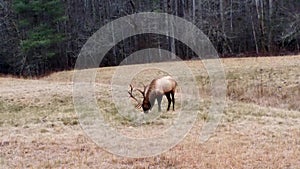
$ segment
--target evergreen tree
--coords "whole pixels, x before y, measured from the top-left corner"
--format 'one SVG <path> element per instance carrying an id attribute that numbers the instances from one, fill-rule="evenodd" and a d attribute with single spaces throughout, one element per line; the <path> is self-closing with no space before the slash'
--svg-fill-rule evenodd
<path id="1" fill-rule="evenodd" d="M 59 54 L 59 43 L 63 42 L 64 36 L 59 29 L 59 23 L 65 20 L 63 5 L 60 0 L 14 0 L 13 5 L 15 11 L 18 15 L 18 21 L 19 33 L 21 37 L 21 41 L 20 46 L 22 51 L 23 59 L 22 64 L 20 67 L 20 73 L 23 74 L 27 72 L 33 72 L 37 75 L 45 73 L 48 67 L 53 67 L 48 64 L 51 64 L 51 59 Z"/>

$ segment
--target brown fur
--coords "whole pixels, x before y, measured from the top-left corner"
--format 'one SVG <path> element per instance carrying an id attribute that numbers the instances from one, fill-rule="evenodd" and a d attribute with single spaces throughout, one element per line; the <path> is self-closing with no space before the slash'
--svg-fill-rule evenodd
<path id="1" fill-rule="evenodd" d="M 158 111 L 161 111 L 161 103 L 163 95 L 167 95 L 166 96 L 168 100 L 168 106 L 167 111 L 169 111 L 171 103 L 172 101 L 173 105 L 173 110 L 175 110 L 174 105 L 175 107 L 175 99 L 174 97 L 177 84 L 177 83 L 172 77 L 168 76 L 166 76 L 152 80 L 150 84 L 144 87 L 144 91 L 138 89 L 143 95 L 144 98 L 142 103 L 139 103 L 143 109 L 143 110 L 146 114 L 149 110 L 151 110 L 155 102 L 156 99 L 158 103 Z"/>

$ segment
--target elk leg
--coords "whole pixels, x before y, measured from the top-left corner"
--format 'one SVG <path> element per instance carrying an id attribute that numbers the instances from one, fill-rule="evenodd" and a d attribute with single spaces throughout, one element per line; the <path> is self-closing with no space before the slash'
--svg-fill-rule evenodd
<path id="1" fill-rule="evenodd" d="M 171 103 L 171 100 L 170 93 L 167 93 L 165 94 L 168 100 L 168 106 L 167 111 L 169 111 Z"/>
<path id="2" fill-rule="evenodd" d="M 171 92 L 172 99 L 173 107 L 173 111 L 175 111 L 174 106 L 175 103 L 174 92 Z"/>
<path id="3" fill-rule="evenodd" d="M 158 106 L 158 111 L 161 112 L 161 106 L 162 96 L 158 96 L 157 98 Z"/>

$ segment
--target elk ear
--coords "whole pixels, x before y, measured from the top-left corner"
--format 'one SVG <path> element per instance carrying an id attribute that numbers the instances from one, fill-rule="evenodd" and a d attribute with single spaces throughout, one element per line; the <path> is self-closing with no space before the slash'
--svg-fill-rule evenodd
<path id="1" fill-rule="evenodd" d="M 144 94 L 146 91 L 147 85 L 146 87 L 144 84 Z"/>

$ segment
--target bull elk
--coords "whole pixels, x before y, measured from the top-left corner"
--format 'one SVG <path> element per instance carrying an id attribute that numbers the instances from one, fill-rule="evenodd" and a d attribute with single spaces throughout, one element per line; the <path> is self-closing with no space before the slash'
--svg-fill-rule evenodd
<path id="1" fill-rule="evenodd" d="M 137 103 L 136 108 L 141 108 L 143 109 L 144 113 L 148 113 L 149 110 L 151 110 L 155 102 L 156 99 L 158 103 L 158 109 L 159 113 L 161 110 L 161 102 L 164 94 L 167 98 L 168 100 L 168 106 L 167 111 L 169 111 L 171 103 L 172 101 L 173 105 L 173 112 L 174 110 L 175 100 L 174 96 L 177 83 L 171 76 L 164 76 L 164 77 L 153 79 L 150 84 L 146 86 L 144 84 L 144 88 L 143 90 L 137 89 L 136 90 L 140 92 L 142 94 L 143 98 L 142 104 L 136 97 L 134 97 L 132 93 L 134 89 L 132 85 L 130 85 L 130 91 L 128 91 L 130 97 L 134 99 Z"/>

